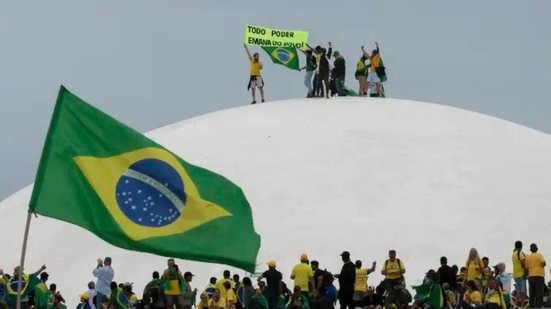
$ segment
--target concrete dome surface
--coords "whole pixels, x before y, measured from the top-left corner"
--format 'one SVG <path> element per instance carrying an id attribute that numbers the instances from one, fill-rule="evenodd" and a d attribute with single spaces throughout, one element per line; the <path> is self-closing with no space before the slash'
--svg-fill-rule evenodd
<path id="1" fill-rule="evenodd" d="M 262 239 L 257 270 L 263 271 L 267 260 L 275 259 L 288 284 L 291 269 L 303 252 L 319 262 L 321 267 L 338 273 L 341 263 L 339 255 L 343 250 L 351 251 L 352 260 L 361 259 L 366 266 L 377 260 L 377 271 L 369 280 L 373 285 L 381 281 L 380 270 L 389 249 L 397 249 L 398 257 L 405 263 L 407 284 L 418 283 L 428 269 L 438 267 L 440 256 L 447 256 L 450 264 L 464 265 L 470 247 L 476 247 L 482 256 L 488 256 L 492 264 L 503 261 L 511 267 L 510 259 L 514 241 L 537 242 L 544 255 L 551 255 L 551 226 L 547 215 L 551 204 L 551 135 L 488 116 L 442 105 L 394 99 L 339 98 L 330 100 L 297 99 L 224 110 L 189 119 L 151 131 L 147 135 L 188 161 L 223 175 L 242 187 L 251 204 L 255 226 Z M 86 290 L 97 257 L 112 256 L 116 282 L 134 281 L 135 291 L 140 295 L 153 270 L 163 271 L 167 258 L 116 248 L 77 226 L 40 216 L 32 221 L 26 266 L 28 273 L 47 263 L 51 283 L 55 281 L 70 305 L 78 303 L 78 294 Z M 0 266 L 10 273 L 18 263 L 27 206 L 31 190 L 29 186 L 0 203 L 2 257 Z M 227 266 L 179 260 L 180 268 L 197 274 L 192 285 L 202 291 L 210 276 L 219 276 Z M 233 270 L 242 276 L 247 274 L 240 270 Z"/>

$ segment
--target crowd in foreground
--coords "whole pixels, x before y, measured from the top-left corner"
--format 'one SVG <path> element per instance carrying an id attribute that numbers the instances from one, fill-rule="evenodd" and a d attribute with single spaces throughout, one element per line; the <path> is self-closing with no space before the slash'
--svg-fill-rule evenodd
<path id="1" fill-rule="evenodd" d="M 241 280 L 239 275 L 224 271 L 222 278 L 211 278 L 205 288 L 200 291 L 192 286 L 193 275 L 190 271 L 182 272 L 172 258 L 167 261 L 167 268 L 161 273 L 153 272 L 152 279 L 146 286 L 140 299 L 129 282 L 117 284 L 111 258 L 99 259 L 92 273 L 97 279 L 88 283 L 85 291 L 79 296 L 80 301 L 76 309 L 190 309 L 194 307 L 198 309 L 334 309 L 338 302 L 341 308 L 388 309 L 417 308 L 430 309 L 489 309 L 538 308 L 551 306 L 548 287 L 544 280 L 546 263 L 536 244 L 530 244 L 530 255 L 524 255 L 522 242 L 517 241 L 511 257 L 513 272 L 507 272 L 505 263 L 501 262 L 492 267 L 488 257 L 481 258 L 474 247 L 470 251 L 464 267 L 449 266 L 446 257 L 441 257 L 439 269 L 428 270 L 422 284 L 412 287 L 415 292 L 413 298 L 406 286 L 406 267 L 404 262 L 397 257 L 395 250 L 390 250 L 388 259 L 382 263 L 381 272 L 385 279 L 374 287 L 368 284 L 368 276 L 376 271 L 377 263 L 373 261 L 367 269 L 359 259 L 352 263 L 350 253 L 346 251 L 341 254 L 343 265 L 339 274 L 321 268 L 318 261 L 312 260 L 305 254 L 300 255 L 300 262 L 292 269 L 289 278 L 294 281 L 292 286 L 287 285 L 275 261 L 267 261 L 267 270 L 253 278 L 246 277 Z M 21 309 L 66 309 L 64 297 L 58 292 L 55 284 L 49 284 L 45 265 L 34 273 L 22 275 Z M 19 268 L 15 267 L 13 277 L 0 270 L 0 309 L 14 309 L 17 292 Z"/>
<path id="2" fill-rule="evenodd" d="M 326 48 L 319 45 L 314 48 L 308 45 L 305 51 L 299 50 L 305 55 L 306 65 L 298 70 L 300 71 L 305 70 L 305 78 L 304 83 L 308 91 L 306 98 L 329 98 L 336 95 L 341 96 L 346 96 L 351 95 L 356 96 L 385 97 L 385 93 L 383 83 L 387 80 L 386 69 L 381 58 L 379 44 L 375 42 L 375 49 L 370 53 L 365 51 L 364 46 L 361 46 L 361 56 L 356 65 L 356 69 L 354 73 L 355 78 L 358 82 L 358 92 L 356 93 L 345 86 L 346 70 L 346 62 L 342 54 L 338 51 L 334 51 L 331 42 L 328 42 L 328 47 Z M 258 87 L 261 97 L 261 102 L 265 102 L 264 88 L 265 84 L 261 74 L 263 67 L 259 53 L 251 54 L 247 46 L 248 45 L 244 45 L 250 64 L 250 77 L 247 89 L 251 89 L 252 100 L 252 104 L 256 104 L 256 90 Z"/>

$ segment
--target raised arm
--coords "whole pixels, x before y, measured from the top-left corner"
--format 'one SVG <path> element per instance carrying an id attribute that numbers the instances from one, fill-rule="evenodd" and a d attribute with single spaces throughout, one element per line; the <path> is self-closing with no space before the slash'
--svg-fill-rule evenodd
<path id="1" fill-rule="evenodd" d="M 368 270 L 368 274 L 371 273 L 373 273 L 375 270 L 376 266 L 376 262 L 374 261 L 372 264 L 372 265 L 371 269 Z"/>
<path id="2" fill-rule="evenodd" d="M 46 271 L 46 265 L 42 265 L 41 268 L 34 273 L 35 276 L 39 276 L 45 269 Z"/>
<path id="3" fill-rule="evenodd" d="M 378 53 L 380 53 L 380 49 L 378 43 L 379 42 L 375 42 L 376 49 Z"/>
<path id="4" fill-rule="evenodd" d="M 244 44 L 244 47 L 248 56 L 249 59 L 252 59 L 252 56 L 246 44 Z"/>
<path id="5" fill-rule="evenodd" d="M 363 45 L 362 47 L 361 45 L 361 49 L 363 54 L 366 59 L 370 59 L 370 57 L 369 53 L 366 52 Z"/>
<path id="6" fill-rule="evenodd" d="M 328 50 L 326 55 L 328 58 L 329 59 L 331 58 L 332 54 L 332 46 L 331 42 L 328 42 Z"/>

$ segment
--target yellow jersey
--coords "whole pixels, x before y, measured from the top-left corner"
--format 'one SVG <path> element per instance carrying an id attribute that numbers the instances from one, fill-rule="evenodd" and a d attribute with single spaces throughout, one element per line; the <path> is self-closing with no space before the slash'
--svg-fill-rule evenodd
<path id="1" fill-rule="evenodd" d="M 264 67 L 263 66 L 262 62 L 258 61 L 257 61 L 253 58 L 251 58 L 250 61 L 250 75 L 253 76 L 261 76 L 260 70 Z"/>
<path id="2" fill-rule="evenodd" d="M 219 308 L 226 309 L 227 307 L 227 303 L 225 299 L 221 297 L 218 301 L 216 301 L 213 299 L 212 298 L 209 302 L 209 308 Z"/>
<path id="3" fill-rule="evenodd" d="M 294 279 L 295 286 L 299 286 L 300 287 L 302 292 L 309 292 L 310 290 L 309 284 L 311 279 L 312 277 L 313 279 L 313 273 L 312 269 L 309 264 L 305 263 L 300 263 L 296 265 L 295 265 L 292 271 L 291 275 Z"/>
<path id="4" fill-rule="evenodd" d="M 231 289 L 227 291 L 226 296 L 227 308 L 229 308 L 230 303 L 234 305 L 237 303 L 237 297 L 233 289 Z"/>
<path id="5" fill-rule="evenodd" d="M 482 275 L 482 267 L 481 262 L 478 261 L 468 260 L 465 267 L 467 268 L 466 279 L 467 283 L 469 281 L 473 281 L 480 275 Z"/>
<path id="6" fill-rule="evenodd" d="M 538 252 L 535 252 L 526 257 L 525 262 L 526 268 L 528 269 L 528 273 L 529 277 L 544 277 L 545 275 L 544 266 L 542 266 L 542 263 L 546 261 L 545 260 L 542 254 Z"/>
<path id="7" fill-rule="evenodd" d="M 488 293 L 486 296 L 486 303 L 491 303 L 500 305 L 502 309 L 506 309 L 507 308 L 502 293 L 496 289 L 495 288 L 492 292 L 488 292 Z"/>
<path id="8" fill-rule="evenodd" d="M 221 278 L 223 279 L 219 279 L 216 281 L 215 288 L 219 290 L 220 292 L 221 298 L 226 298 L 227 294 L 226 287 L 225 289 L 224 284 L 226 281 L 230 282 L 231 288 L 232 290 L 235 286 L 235 284 L 233 280 L 229 279 Z"/>
<path id="9" fill-rule="evenodd" d="M 354 291 L 368 292 L 367 291 L 368 269 L 360 269 L 356 268 L 355 276 Z"/>
<path id="10" fill-rule="evenodd" d="M 471 304 L 482 304 L 482 294 L 478 291 L 474 290 L 469 292 L 470 291 L 465 292 L 464 300 L 468 303 Z"/>
<path id="11" fill-rule="evenodd" d="M 526 258 L 525 254 L 521 251 L 515 250 L 512 255 L 513 271 L 513 278 L 521 278 L 524 276 L 525 270 L 524 272 L 523 262 Z"/>
<path id="12" fill-rule="evenodd" d="M 402 272 L 405 271 L 405 267 L 402 261 L 398 259 L 393 260 L 392 262 L 390 259 L 386 260 L 383 267 L 383 271 L 386 271 L 385 279 L 398 279 L 402 277 Z"/>

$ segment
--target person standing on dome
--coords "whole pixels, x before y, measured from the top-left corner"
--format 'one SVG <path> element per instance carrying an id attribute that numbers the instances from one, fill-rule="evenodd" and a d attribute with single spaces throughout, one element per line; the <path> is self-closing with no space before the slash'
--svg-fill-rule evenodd
<path id="1" fill-rule="evenodd" d="M 249 59 L 250 65 L 250 77 L 247 90 L 251 90 L 253 102 L 252 100 L 251 104 L 256 104 L 256 88 L 258 88 L 260 92 L 261 98 L 261 102 L 263 103 L 265 102 L 264 95 L 264 83 L 260 72 L 263 68 L 263 64 L 259 60 L 259 53 L 254 53 L 252 56 L 246 44 L 244 46 Z"/>
<path id="2" fill-rule="evenodd" d="M 362 263 L 360 259 L 355 262 L 356 271 L 355 269 L 355 278 L 353 298 L 355 308 L 356 307 L 361 307 L 363 308 L 365 304 L 364 299 L 366 298 L 368 289 L 368 275 L 374 271 L 377 263 L 373 261 L 371 269 L 362 268 Z"/>
<path id="3" fill-rule="evenodd" d="M 339 284 L 338 298 L 340 305 L 341 309 L 347 309 L 345 308 L 354 309 L 353 299 L 354 289 L 354 285 L 356 277 L 356 268 L 354 264 L 350 259 L 350 254 L 347 250 L 341 253 L 341 256 L 343 263 L 340 274 L 334 276 L 338 278 Z"/>
<path id="4" fill-rule="evenodd" d="M 479 277 L 482 276 L 484 267 L 482 261 L 479 256 L 477 249 L 473 248 L 471 248 L 465 267 L 466 269 L 465 282 L 474 281 Z"/>
<path id="5" fill-rule="evenodd" d="M 546 262 L 543 255 L 539 252 L 536 243 L 531 243 L 530 248 L 531 253 L 525 260 L 525 264 L 528 271 L 529 295 L 529 308 L 540 308 L 543 306 L 543 302 L 545 285 L 545 270 Z"/>
<path id="6" fill-rule="evenodd" d="M 112 260 L 110 257 L 106 257 L 104 260 L 100 259 L 97 260 L 97 267 L 93 271 L 93 275 L 97 278 L 96 287 L 96 308 L 102 308 L 102 304 L 107 301 L 107 297 L 111 294 L 111 290 L 110 285 L 113 280 L 114 276 L 114 271 L 112 267 Z"/>
<path id="7" fill-rule="evenodd" d="M 266 279 L 267 286 L 264 292 L 265 296 L 267 300 L 269 309 L 276 309 L 278 305 L 280 296 L 283 291 L 282 278 L 282 274 L 276 268 L 276 262 L 272 260 L 267 263 L 268 270 L 263 273 L 257 279 L 259 287 L 263 279 Z"/>
<path id="8" fill-rule="evenodd" d="M 299 286 L 303 295 L 307 297 L 309 296 L 309 292 L 315 292 L 313 287 L 315 287 L 313 270 L 309 264 L 308 256 L 306 254 L 302 254 L 300 258 L 300 263 L 294 266 L 292 270 L 290 278 L 294 280 L 295 286 Z M 312 287 L 312 290 L 309 288 Z"/>
<path id="9" fill-rule="evenodd" d="M 515 282 L 516 286 L 516 292 L 515 301 L 518 305 L 522 304 L 526 301 L 527 295 L 527 289 L 526 278 L 527 270 L 525 266 L 525 261 L 526 255 L 522 252 L 523 244 L 521 241 L 516 241 L 514 250 L 512 254 L 513 274 L 513 278 Z"/>
<path id="10" fill-rule="evenodd" d="M 313 50 L 309 47 L 310 48 L 305 51 L 299 50 L 305 54 L 306 58 L 306 65 L 303 67 L 299 69 L 299 71 L 306 70 L 304 83 L 307 89 L 308 89 L 307 98 L 310 98 L 314 96 L 313 79 L 314 73 L 317 67 L 317 63 L 316 59 L 313 54 Z"/>
<path id="11" fill-rule="evenodd" d="M 335 84 L 336 89 L 339 96 L 345 96 L 344 91 L 344 85 L 346 73 L 346 66 L 344 57 L 337 51 L 333 52 L 334 58 L 334 69 L 333 69 Z"/>

